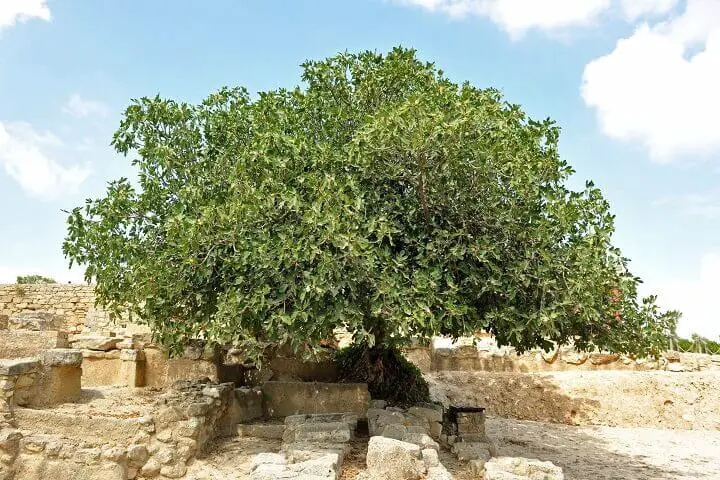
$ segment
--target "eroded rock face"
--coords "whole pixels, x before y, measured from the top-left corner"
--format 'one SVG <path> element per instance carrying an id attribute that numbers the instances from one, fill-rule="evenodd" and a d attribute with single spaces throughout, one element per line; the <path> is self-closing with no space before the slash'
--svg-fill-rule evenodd
<path id="1" fill-rule="evenodd" d="M 564 480 L 564 475 L 562 469 L 550 462 L 544 462 L 539 460 L 520 457 L 498 457 L 486 462 L 484 468 L 484 480 Z"/>
<path id="2" fill-rule="evenodd" d="M 417 480 L 422 479 L 426 472 L 419 445 L 384 437 L 376 436 L 371 438 L 368 444 L 367 463 L 367 473 L 376 478 L 382 478 L 388 480 Z"/>
<path id="3" fill-rule="evenodd" d="M 116 349 L 117 344 L 124 339 L 120 337 L 112 337 L 93 335 L 79 336 L 74 338 L 71 343 L 73 348 L 78 349 L 83 349 L 99 351 L 107 351 Z"/>

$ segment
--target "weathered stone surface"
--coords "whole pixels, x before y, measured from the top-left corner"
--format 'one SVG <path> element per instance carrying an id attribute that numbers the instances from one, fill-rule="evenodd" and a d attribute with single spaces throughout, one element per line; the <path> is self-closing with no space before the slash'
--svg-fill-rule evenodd
<path id="1" fill-rule="evenodd" d="M 292 464 L 287 465 L 287 469 L 290 471 L 295 472 L 302 476 L 314 476 L 329 479 L 336 479 L 338 476 L 340 466 L 339 461 L 340 457 L 336 454 L 329 453 L 316 458 Z"/>
<path id="2" fill-rule="evenodd" d="M 29 357 L 40 354 L 44 350 L 56 348 L 68 348 L 68 336 L 66 332 L 52 331 L 10 330 L 3 330 L 0 336 L 0 358 L 6 358 L 10 359 L 14 358 Z"/>
<path id="3" fill-rule="evenodd" d="M 436 449 L 428 448 L 421 451 L 422 458 L 424 463 L 427 468 L 438 466 L 440 464 L 438 455 L 438 451 Z"/>
<path id="4" fill-rule="evenodd" d="M 263 384 L 262 389 L 265 396 L 265 407 L 267 416 L 273 418 L 299 414 L 335 413 L 344 411 L 355 413 L 361 418 L 365 418 L 370 399 L 366 384 L 338 383 L 288 382 L 278 382 L 270 381 Z"/>
<path id="5" fill-rule="evenodd" d="M 71 367 L 80 367 L 83 361 L 83 356 L 81 350 L 57 348 L 44 351 L 40 356 L 42 363 L 47 367 L 60 367 L 64 366 Z"/>
<path id="6" fill-rule="evenodd" d="M 285 465 L 287 462 L 286 458 L 283 454 L 273 453 L 259 453 L 254 456 L 252 460 L 252 469 L 254 469 L 258 466 L 262 464 L 266 464 Z"/>
<path id="7" fill-rule="evenodd" d="M 40 363 L 39 358 L 29 357 L 27 358 L 20 358 L 8 360 L 4 359 L 0 360 L 0 375 L 19 375 L 38 371 L 40 368 Z"/>
<path id="8" fill-rule="evenodd" d="M 484 466 L 485 471 L 484 476 L 484 480 L 509 480 L 513 479 L 522 480 L 564 480 L 564 475 L 561 468 L 556 466 L 550 462 L 545 462 L 538 460 L 519 457 L 498 457 L 486 462 Z"/>
<path id="9" fill-rule="evenodd" d="M 428 420 L 430 422 L 442 422 L 443 410 L 439 408 L 433 408 L 419 407 L 415 406 L 417 407 L 412 407 L 407 410 L 407 413 L 414 416 Z"/>
<path id="10" fill-rule="evenodd" d="M 392 424 L 382 427 L 380 434 L 381 436 L 398 440 L 401 440 L 408 435 L 406 426 L 399 424 Z"/>
<path id="11" fill-rule="evenodd" d="M 455 442 L 452 447 L 452 451 L 460 461 L 479 460 L 483 460 L 487 461 L 491 458 L 490 449 L 490 444 L 479 442 Z"/>
<path id="12" fill-rule="evenodd" d="M 618 361 L 620 357 L 616 354 L 591 353 L 589 357 L 590 362 L 594 365 L 606 365 L 611 364 Z"/>
<path id="13" fill-rule="evenodd" d="M 334 422 L 330 423 L 306 423 L 292 426 L 287 428 L 283 439 L 287 442 L 329 443 L 342 443 L 351 441 L 352 435 L 347 423 L 341 422 Z"/>
<path id="14" fill-rule="evenodd" d="M 42 331 L 57 331 L 61 330 L 64 323 L 64 318 L 48 311 L 30 311 L 12 314 L 8 317 L 8 329 L 16 329 Z"/>
<path id="15" fill-rule="evenodd" d="M 424 480 L 453 480 L 453 477 L 447 469 L 442 465 L 438 465 L 433 467 L 428 468 L 427 474 Z"/>
<path id="16" fill-rule="evenodd" d="M 389 480 L 420 480 L 425 473 L 425 467 L 421 457 L 420 447 L 414 444 L 388 438 L 375 436 L 371 438 L 368 445 L 367 462 L 367 470 L 372 476 Z"/>
<path id="17" fill-rule="evenodd" d="M 83 335 L 84 336 L 78 336 L 71 340 L 72 347 L 78 349 L 85 349 L 99 351 L 107 351 L 116 349 L 117 344 L 123 340 L 121 337 L 112 337 L 92 335 L 87 336 Z"/>
<path id="18" fill-rule="evenodd" d="M 426 434 L 414 433 L 408 433 L 403 436 L 401 440 L 409 443 L 413 443 L 421 447 L 421 449 L 430 449 L 439 450 L 439 445 L 431 437 Z"/>

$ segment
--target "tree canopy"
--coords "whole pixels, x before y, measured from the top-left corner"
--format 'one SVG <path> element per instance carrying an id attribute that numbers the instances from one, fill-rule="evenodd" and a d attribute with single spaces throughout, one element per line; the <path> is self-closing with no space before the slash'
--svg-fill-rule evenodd
<path id="1" fill-rule="evenodd" d="M 611 242 L 614 218 L 607 202 L 591 181 L 582 191 L 572 191 L 566 183 L 573 170 L 558 154 L 559 127 L 551 120 L 531 120 L 518 105 L 505 102 L 498 90 L 453 83 L 433 64 L 420 61 L 414 51 L 398 47 L 385 55 L 372 52 L 348 53 L 302 64 L 302 86 L 250 95 L 244 88 L 223 88 L 196 105 L 157 97 L 132 100 L 111 143 L 120 154 L 133 156 L 138 180 L 119 179 L 110 183 L 105 195 L 71 211 L 63 249 L 70 262 L 86 265 L 86 280 L 96 282 L 99 303 L 118 312 L 128 309 L 150 325 L 158 341 L 178 350 L 189 338 L 242 346 L 257 356 L 267 347 L 281 343 L 312 350 L 338 327 L 348 327 L 357 342 L 397 344 L 411 337 L 458 336 L 484 330 L 493 333 L 499 343 L 523 350 L 573 342 L 579 349 L 599 348 L 634 354 L 658 353 L 674 330 L 678 313 L 659 311 L 654 298 L 638 299 L 638 279 L 627 270 L 627 260 Z"/>

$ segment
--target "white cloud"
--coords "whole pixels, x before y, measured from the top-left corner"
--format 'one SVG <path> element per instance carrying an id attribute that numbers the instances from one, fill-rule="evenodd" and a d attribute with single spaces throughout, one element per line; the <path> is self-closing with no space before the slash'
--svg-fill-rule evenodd
<path id="1" fill-rule="evenodd" d="M 51 20 L 51 12 L 47 4 L 47 0 L 0 0 L 0 30 L 6 27 L 10 27 L 14 25 L 18 22 L 24 22 L 30 19 L 35 18 L 41 19 L 47 21 Z"/>
<path id="2" fill-rule="evenodd" d="M 109 107 L 100 101 L 83 99 L 80 94 L 72 94 L 63 107 L 63 111 L 77 118 L 84 118 L 95 115 L 104 117 L 109 114 Z"/>
<path id="3" fill-rule="evenodd" d="M 490 19 L 515 38 L 522 37 L 528 30 L 535 29 L 549 31 L 590 24 L 612 6 L 612 0 L 395 0 L 396 3 L 420 7 L 432 12 L 439 12 L 455 17 L 463 17 L 471 15 L 486 17 Z"/>
<path id="4" fill-rule="evenodd" d="M 709 219 L 715 219 L 720 218 L 720 191 L 705 193 L 700 194 L 696 193 L 683 195 L 663 197 L 653 202 L 655 206 L 674 208 L 679 209 L 683 214 L 703 217 Z"/>
<path id="5" fill-rule="evenodd" d="M 17 122 L 7 123 L 0 122 L 0 164 L 8 175 L 19 183 L 22 188 L 32 196 L 45 199 L 52 198 L 64 193 L 75 191 L 87 178 L 90 172 L 89 167 L 77 165 L 62 166 L 47 154 L 48 150 L 53 150 L 63 146 L 63 142 L 58 137 L 51 133 L 38 133 L 29 124 Z"/>
<path id="6" fill-rule="evenodd" d="M 629 20 L 635 20 L 641 17 L 646 16 L 659 15 L 668 13 L 677 6 L 680 0 L 621 0 L 621 6 L 624 13 Z"/>
<path id="7" fill-rule="evenodd" d="M 720 150 L 720 122 L 715 118 L 720 106 L 720 0 L 687 0 L 685 11 L 679 16 L 652 26 L 643 23 L 629 38 L 620 40 L 610 54 L 592 61 L 586 66 L 583 78 L 582 95 L 587 105 L 595 108 L 601 128 L 606 135 L 617 139 L 638 141 L 645 145 L 656 160 L 669 161 L 681 155 L 711 154 Z"/>
<path id="8" fill-rule="evenodd" d="M 697 333 L 706 337 L 717 340 L 720 335 L 720 298 L 717 294 L 720 290 L 720 252 L 713 252 L 705 255 L 700 259 L 699 270 L 694 278 L 670 281 L 660 284 L 644 286 L 643 291 L 658 293 L 658 304 L 667 309 L 676 309 L 681 311 L 683 315 L 678 326 L 678 333 L 684 337 L 688 337 L 693 333 Z"/>

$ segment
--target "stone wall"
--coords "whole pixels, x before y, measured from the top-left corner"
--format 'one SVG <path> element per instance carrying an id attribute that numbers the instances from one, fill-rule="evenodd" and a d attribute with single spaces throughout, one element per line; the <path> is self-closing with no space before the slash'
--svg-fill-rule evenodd
<path id="1" fill-rule="evenodd" d="M 6 320 L 13 314 L 30 311 L 45 311 L 56 315 L 65 319 L 65 329 L 72 334 L 83 330 L 87 313 L 94 305 L 95 298 L 93 286 L 81 284 L 30 284 L 26 285 L 14 284 L 2 284 L 0 288 L 0 316 Z"/>
<path id="2" fill-rule="evenodd" d="M 459 371 L 533 373 L 540 372 L 620 370 L 635 371 L 658 371 L 687 372 L 713 370 L 720 370 L 720 355 L 713 355 L 690 353 L 667 352 L 659 359 L 647 359 L 600 352 L 579 352 L 569 346 L 562 346 L 551 352 L 536 350 L 520 354 L 511 348 L 497 346 L 492 338 L 481 338 L 476 346 L 472 344 L 472 339 L 462 339 L 458 344 L 450 344 L 442 339 L 429 346 L 413 345 L 405 350 L 406 357 L 424 372 Z"/>
<path id="3" fill-rule="evenodd" d="M 0 480 L 43 480 L 49 478 L 103 479 L 110 480 L 161 478 L 181 478 L 186 474 L 188 462 L 203 454 L 210 442 L 239 420 L 253 420 L 258 413 L 257 401 L 249 402 L 247 397 L 257 398 L 260 394 L 244 389 L 235 389 L 232 384 L 184 381 L 176 383 L 173 388 L 160 396 L 146 415 L 138 418 L 85 417 L 81 418 L 52 410 L 20 409 L 17 413 L 18 429 L 0 429 Z"/>

